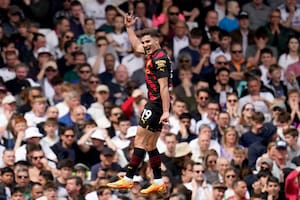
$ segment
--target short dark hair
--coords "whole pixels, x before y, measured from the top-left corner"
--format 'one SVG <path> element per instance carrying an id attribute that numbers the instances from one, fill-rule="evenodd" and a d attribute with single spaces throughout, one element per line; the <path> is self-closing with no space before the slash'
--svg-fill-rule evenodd
<path id="1" fill-rule="evenodd" d="M 283 131 L 284 136 L 289 135 L 291 135 L 293 137 L 297 137 L 299 134 L 297 129 L 292 127 L 289 128 Z"/>
<path id="2" fill-rule="evenodd" d="M 180 121 L 182 119 L 192 119 L 192 117 L 190 113 L 182 113 L 179 117 Z"/>
<path id="3" fill-rule="evenodd" d="M 147 29 L 143 29 L 140 33 L 139 36 L 140 38 L 145 36 L 148 35 L 152 37 L 158 38 L 160 37 L 160 33 L 156 30 L 152 28 L 145 28 Z"/>
<path id="4" fill-rule="evenodd" d="M 290 113 L 288 112 L 281 112 L 280 115 L 279 114 L 276 120 L 277 122 L 282 123 L 286 123 L 290 121 L 291 119 Z"/>
<path id="5" fill-rule="evenodd" d="M 252 120 L 255 122 L 259 123 L 263 123 L 265 120 L 264 114 L 261 112 L 254 112 L 252 116 Z"/>
<path id="6" fill-rule="evenodd" d="M 57 165 L 57 168 L 60 169 L 64 168 L 65 167 L 73 169 L 74 163 L 72 160 L 68 159 L 62 159 L 64 160 L 60 160 Z"/>
<path id="7" fill-rule="evenodd" d="M 277 183 L 279 186 L 280 182 L 279 184 L 279 179 L 274 176 L 269 176 L 268 181 L 267 179 L 267 184 L 270 182 Z"/>
<path id="8" fill-rule="evenodd" d="M 39 176 L 45 177 L 44 178 L 48 181 L 53 181 L 54 179 L 54 178 L 51 171 L 47 170 L 41 170 L 39 174 Z"/>
<path id="9" fill-rule="evenodd" d="M 273 56 L 273 51 L 269 48 L 263 48 L 260 52 L 260 56 L 262 56 L 264 54 L 271 54 L 269 55 Z"/>
<path id="10" fill-rule="evenodd" d="M 265 28 L 263 27 L 258 28 L 255 32 L 255 36 L 254 34 L 255 38 L 267 38 L 267 34 Z"/>
<path id="11" fill-rule="evenodd" d="M 9 167 L 5 167 L 0 169 L 1 175 L 1 176 L 6 173 L 9 173 L 14 174 L 14 172 L 12 168 Z"/>

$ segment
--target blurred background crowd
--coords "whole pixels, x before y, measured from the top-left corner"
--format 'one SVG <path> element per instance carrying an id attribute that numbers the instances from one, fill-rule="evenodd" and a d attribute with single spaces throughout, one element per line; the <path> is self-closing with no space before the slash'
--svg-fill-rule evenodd
<path id="1" fill-rule="evenodd" d="M 300 142 L 298 138 L 300 123 L 300 63 L 299 59 L 300 5 L 298 0 L 129 0 L 60 0 L 0 0 L 0 177 L 0 200 L 27 200 L 59 199 L 78 200 L 129 200 L 167 199 L 174 200 L 295 200 L 299 199 L 300 169 Z M 172 61 L 173 76 L 172 109 L 169 125 L 164 125 L 157 144 L 162 160 L 163 181 L 168 185 L 167 193 L 142 196 L 138 191 L 152 181 L 153 177 L 146 157 L 134 179 L 134 188 L 129 191 L 115 191 L 106 187 L 106 183 L 117 177 L 123 175 L 133 150 L 133 143 L 140 115 L 148 99 L 144 75 L 144 56 L 132 51 L 128 36 L 124 28 L 124 14 L 132 10 L 137 19 L 135 26 L 136 33 L 145 28 L 156 28 L 160 33 L 161 47 L 167 51 Z"/>

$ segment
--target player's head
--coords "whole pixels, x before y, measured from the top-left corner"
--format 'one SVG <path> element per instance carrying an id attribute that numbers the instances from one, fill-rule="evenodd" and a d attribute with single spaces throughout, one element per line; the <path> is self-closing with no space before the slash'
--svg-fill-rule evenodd
<path id="1" fill-rule="evenodd" d="M 144 48 L 146 53 L 149 54 L 153 53 L 153 52 L 159 48 L 160 48 L 160 43 L 159 41 L 160 35 L 157 30 L 149 28 L 148 30 L 148 28 L 141 31 L 139 36 L 142 44 Z"/>

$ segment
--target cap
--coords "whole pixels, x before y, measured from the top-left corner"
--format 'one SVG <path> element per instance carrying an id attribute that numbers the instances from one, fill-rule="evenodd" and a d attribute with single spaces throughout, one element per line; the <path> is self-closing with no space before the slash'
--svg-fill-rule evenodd
<path id="1" fill-rule="evenodd" d="M 37 137 L 41 138 L 42 137 L 44 136 L 40 133 L 38 128 L 34 127 L 30 127 L 25 130 L 25 135 L 24 139 L 26 140 L 30 138 Z"/>
<path id="2" fill-rule="evenodd" d="M 8 13 L 13 14 L 20 14 L 21 15 L 22 14 L 22 10 L 17 6 L 15 5 L 11 5 L 10 7 L 9 5 L 8 12 Z"/>
<path id="3" fill-rule="evenodd" d="M 287 149 L 288 146 L 286 141 L 282 140 L 277 140 L 275 145 L 276 149 Z"/>
<path id="4" fill-rule="evenodd" d="M 248 20 L 249 16 L 248 13 L 245 11 L 241 11 L 237 17 L 238 19 L 242 19 L 247 18 Z"/>
<path id="5" fill-rule="evenodd" d="M 137 130 L 137 126 L 132 126 L 127 129 L 126 137 L 127 139 L 133 137 L 137 136 L 136 135 Z"/>
<path id="6" fill-rule="evenodd" d="M 108 147 L 104 147 L 102 151 L 101 152 L 102 155 L 107 156 L 107 155 L 112 156 L 114 155 L 114 151 L 110 148 Z"/>
<path id="7" fill-rule="evenodd" d="M 82 163 L 79 163 L 75 165 L 74 168 L 75 171 L 80 171 L 81 170 L 88 171 L 89 169 L 89 167 Z"/>
<path id="8" fill-rule="evenodd" d="M 134 175 L 133 180 L 133 182 L 136 182 L 141 183 L 143 180 L 144 179 L 140 176 Z"/>
<path id="9" fill-rule="evenodd" d="M 215 189 L 222 189 L 226 190 L 227 188 L 225 184 L 219 181 L 215 182 L 212 184 L 214 190 Z"/>
<path id="10" fill-rule="evenodd" d="M 10 95 L 5 96 L 2 101 L 2 104 L 8 104 L 16 102 L 16 101 L 15 97 L 9 94 Z"/>
<path id="11" fill-rule="evenodd" d="M 279 101 L 275 102 L 271 105 L 271 110 L 276 109 L 274 108 L 278 108 L 282 110 L 282 111 L 286 111 L 286 107 L 284 103 L 285 102 Z"/>
<path id="12" fill-rule="evenodd" d="M 262 157 L 260 161 L 261 164 L 265 163 L 266 164 L 270 167 L 271 170 L 273 167 L 273 162 L 270 158 Z"/>
<path id="13" fill-rule="evenodd" d="M 177 144 L 176 145 L 175 153 L 174 157 L 177 158 L 179 158 L 189 154 L 191 153 L 191 149 L 188 143 L 186 142 L 182 142 Z"/>
<path id="14" fill-rule="evenodd" d="M 108 86 L 107 86 L 103 84 L 98 86 L 97 85 L 96 92 L 109 92 L 109 90 Z"/>
<path id="15" fill-rule="evenodd" d="M 57 71 L 58 67 L 55 61 L 49 61 L 45 63 L 44 62 L 44 67 L 45 69 L 50 68 L 56 69 Z"/>
<path id="16" fill-rule="evenodd" d="M 91 136 L 92 139 L 96 139 L 105 141 L 104 136 L 103 130 L 102 130 L 98 128 L 98 129 L 95 130 Z"/>
<path id="17" fill-rule="evenodd" d="M 47 54 L 52 55 L 51 51 L 46 47 L 40 47 L 37 51 L 37 53 L 38 55 L 46 53 Z"/>

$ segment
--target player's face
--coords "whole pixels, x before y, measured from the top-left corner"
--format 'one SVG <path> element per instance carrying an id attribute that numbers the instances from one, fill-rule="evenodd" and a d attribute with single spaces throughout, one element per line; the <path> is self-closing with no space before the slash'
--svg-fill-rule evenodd
<path id="1" fill-rule="evenodd" d="M 141 38 L 141 42 L 145 51 L 146 54 L 150 54 L 152 53 L 159 48 L 159 42 L 158 38 L 151 37 L 150 35 L 146 35 Z"/>

